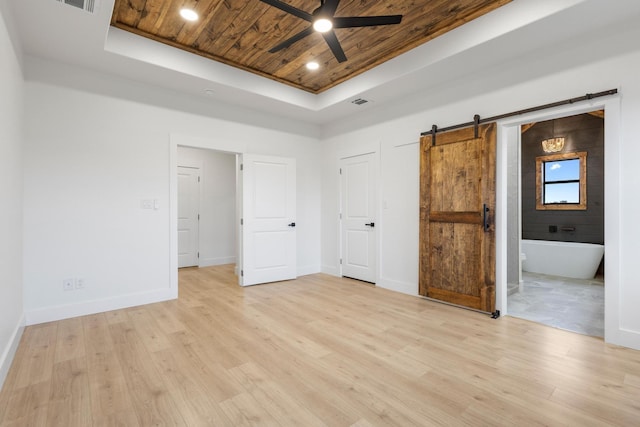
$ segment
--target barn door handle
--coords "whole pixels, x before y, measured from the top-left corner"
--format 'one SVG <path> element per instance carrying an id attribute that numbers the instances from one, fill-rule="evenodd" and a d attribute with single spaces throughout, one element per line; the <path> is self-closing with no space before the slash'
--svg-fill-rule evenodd
<path id="1" fill-rule="evenodd" d="M 483 222 L 484 232 L 489 231 L 488 215 L 489 209 L 486 204 L 483 204 Z"/>
<path id="2" fill-rule="evenodd" d="M 374 227 L 375 227 L 375 223 L 373 222 L 365 224 L 365 226 Z"/>
<path id="3" fill-rule="evenodd" d="M 287 225 L 290 227 L 295 227 L 296 226 L 295 222 L 293 222 Z"/>

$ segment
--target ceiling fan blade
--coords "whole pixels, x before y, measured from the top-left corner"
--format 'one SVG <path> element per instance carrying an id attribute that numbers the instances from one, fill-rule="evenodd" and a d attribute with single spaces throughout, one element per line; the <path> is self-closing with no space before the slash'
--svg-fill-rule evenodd
<path id="1" fill-rule="evenodd" d="M 391 25 L 400 23 L 402 19 L 402 15 L 387 15 L 385 16 L 354 17 L 334 17 L 333 22 L 335 28 L 365 27 L 370 26 Z"/>
<path id="2" fill-rule="evenodd" d="M 340 0 L 325 0 L 323 3 L 323 12 L 324 12 L 330 16 L 334 15 L 340 2 Z"/>
<path id="3" fill-rule="evenodd" d="M 260 0 L 262 2 L 277 8 L 283 11 L 298 17 L 305 20 L 309 22 L 313 22 L 313 16 L 306 12 L 299 9 L 293 7 L 288 4 L 278 0 Z"/>
<path id="4" fill-rule="evenodd" d="M 278 51 L 288 47 L 294 43 L 311 34 L 315 31 L 312 26 L 309 27 L 286 40 L 269 50 L 270 53 L 274 53 Z"/>
<path id="5" fill-rule="evenodd" d="M 346 56 L 340 44 L 334 31 L 330 31 L 322 34 L 325 40 L 329 46 L 332 52 L 338 61 L 339 63 L 344 62 L 347 60 Z"/>

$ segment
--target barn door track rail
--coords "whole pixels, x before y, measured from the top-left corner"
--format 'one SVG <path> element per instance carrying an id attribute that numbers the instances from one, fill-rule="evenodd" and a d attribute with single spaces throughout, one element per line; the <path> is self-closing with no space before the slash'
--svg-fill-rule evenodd
<path id="1" fill-rule="evenodd" d="M 503 119 L 529 113 L 543 110 L 593 99 L 601 97 L 614 95 L 618 93 L 618 89 L 611 89 L 605 91 L 594 93 L 589 93 L 583 96 L 563 100 L 547 104 L 537 106 L 504 114 L 499 115 L 482 119 L 476 114 L 473 121 L 450 126 L 440 129 L 435 125 L 433 125 L 431 130 L 427 131 L 421 133 L 421 136 L 432 135 L 432 145 L 435 145 L 436 135 L 439 132 L 444 132 L 452 130 L 474 126 L 476 139 L 478 135 L 478 126 L 483 123 L 492 122 Z"/>

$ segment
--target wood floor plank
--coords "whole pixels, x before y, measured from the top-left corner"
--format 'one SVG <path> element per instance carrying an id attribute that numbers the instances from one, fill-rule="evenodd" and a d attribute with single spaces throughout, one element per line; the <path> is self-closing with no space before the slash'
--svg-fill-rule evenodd
<path id="1" fill-rule="evenodd" d="M 509 317 L 497 318 L 390 291 L 348 279 L 316 274 L 289 281 L 243 288 L 238 286 L 233 265 L 179 270 L 179 299 L 27 327 L 0 395 L 0 426 L 111 426 L 144 427 L 152 425 L 225 426 L 347 426 L 516 425 L 619 426 L 637 425 L 640 418 L 640 352 L 606 344 L 601 340 Z"/>
<path id="2" fill-rule="evenodd" d="M 231 420 L 229 425 L 236 426 L 256 426 L 275 427 L 279 426 L 278 422 L 266 411 L 258 405 L 249 393 L 243 393 L 221 403 L 221 406 L 229 420 Z"/>
<path id="3" fill-rule="evenodd" d="M 57 340 L 55 350 L 54 364 L 64 361 L 78 358 L 85 356 L 84 332 L 81 318 L 73 318 L 71 319 L 66 319 L 58 322 L 57 335 Z"/>
<path id="4" fill-rule="evenodd" d="M 9 403 L 6 411 L 2 417 L 2 426 L 47 426 L 47 412 L 51 385 L 51 381 L 46 381 L 39 383 L 34 383 L 27 386 L 7 391 L 4 387 L 2 393 L 8 393 L 9 397 Z"/>
<path id="5" fill-rule="evenodd" d="M 153 314 L 144 306 L 142 307 L 136 307 L 126 311 L 129 319 L 136 329 L 138 335 L 141 339 L 143 343 L 150 352 L 154 352 L 170 348 L 170 343 L 165 332 L 155 320 Z"/>
<path id="6" fill-rule="evenodd" d="M 92 415 L 102 423 L 118 422 L 120 413 L 127 413 L 132 410 L 131 399 L 125 380 L 124 375 L 117 358 L 109 330 L 108 318 L 104 313 L 83 317 L 83 328 L 85 332 L 85 339 L 87 363 L 87 371 L 89 379 Z"/>
<path id="7" fill-rule="evenodd" d="M 246 391 L 251 395 L 258 405 L 269 413 L 280 425 L 302 425 L 310 427 L 317 427 L 326 426 L 326 424 L 308 410 L 302 402 L 295 396 L 288 393 L 276 383 L 269 373 L 265 371 L 254 363 L 248 363 L 241 366 L 231 369 L 230 372 L 243 386 Z"/>
<path id="8" fill-rule="evenodd" d="M 47 424 L 51 426 L 58 426 L 63 427 L 81 425 L 91 425 L 92 422 L 89 386 L 89 381 L 87 373 L 87 361 L 85 357 L 67 360 L 56 363 L 53 368 L 47 415 Z"/>
<path id="9" fill-rule="evenodd" d="M 93 427 L 142 427 L 139 423 L 135 412 L 132 408 L 127 410 L 115 412 L 108 415 L 101 415 L 95 414 L 93 417 Z"/>
<path id="10" fill-rule="evenodd" d="M 58 324 L 54 322 L 35 326 L 32 328 L 26 328 L 21 341 L 21 345 L 25 346 L 25 351 L 21 356 L 21 363 L 16 364 L 17 370 L 15 384 L 17 388 L 28 386 L 32 384 L 50 380 L 54 361 L 56 339 Z"/>
<path id="11" fill-rule="evenodd" d="M 162 375 L 170 394 L 178 407 L 187 425 L 230 425 L 230 421 L 225 415 L 223 410 L 217 404 L 223 387 L 219 384 L 225 380 L 211 375 L 205 365 L 191 357 L 184 357 L 187 353 L 171 349 L 151 353 L 152 360 Z M 176 369 L 179 365 L 182 369 Z"/>
<path id="12" fill-rule="evenodd" d="M 150 362 L 150 354 L 143 345 L 133 326 L 127 322 L 120 322 L 109 326 L 110 333 L 118 361 L 122 369 L 129 394 L 132 400 L 132 404 L 141 425 L 167 425 L 182 426 L 186 425 L 174 400 L 169 396 L 167 387 L 158 371 Z"/>

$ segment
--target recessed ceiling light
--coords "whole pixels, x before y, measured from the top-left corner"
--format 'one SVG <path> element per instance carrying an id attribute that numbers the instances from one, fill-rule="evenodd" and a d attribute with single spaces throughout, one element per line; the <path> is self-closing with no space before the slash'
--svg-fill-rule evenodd
<path id="1" fill-rule="evenodd" d="M 180 10 L 180 15 L 186 20 L 190 21 L 194 21 L 198 19 L 198 14 L 194 11 L 191 9 L 184 8 Z"/>
<path id="2" fill-rule="evenodd" d="M 322 33 L 326 32 L 332 29 L 333 24 L 332 23 L 329 19 L 323 18 L 321 18 L 314 21 L 313 26 L 314 30 L 315 30 Z"/>
<path id="3" fill-rule="evenodd" d="M 319 68 L 319 64 L 317 62 L 313 61 L 306 63 L 306 67 L 310 70 L 316 70 Z"/>
<path id="4" fill-rule="evenodd" d="M 206 95 L 210 95 L 210 96 L 215 94 L 215 91 L 212 89 L 205 89 L 204 92 Z"/>

